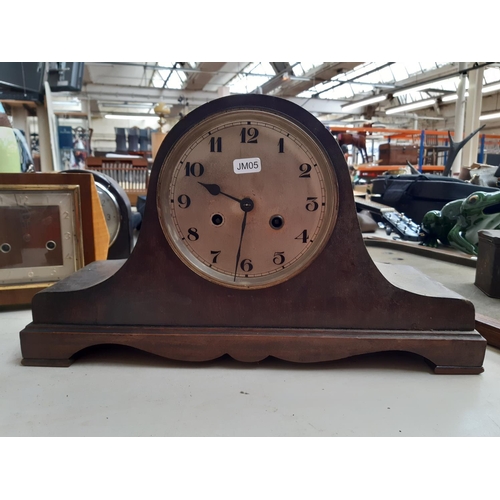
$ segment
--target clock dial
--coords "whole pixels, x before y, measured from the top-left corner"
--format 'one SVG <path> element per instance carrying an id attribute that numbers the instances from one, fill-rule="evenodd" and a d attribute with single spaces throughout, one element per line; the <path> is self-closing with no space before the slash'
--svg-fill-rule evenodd
<path id="1" fill-rule="evenodd" d="M 272 111 L 256 110 L 235 110 L 210 116 L 188 131 L 176 144 L 164 161 L 160 175 L 157 201 L 163 230 L 174 251 L 193 270 L 207 279 L 229 287 L 242 288 L 260 288 L 278 284 L 300 272 L 317 256 L 330 236 L 337 215 L 338 189 L 333 167 L 316 140 L 294 121 Z"/>
<path id="2" fill-rule="evenodd" d="M 45 189 L 29 186 L 25 188 L 17 186 L 3 186 L 0 195 L 0 287 L 22 283 L 41 283 L 58 281 L 79 269 L 83 265 L 79 216 L 79 186 L 68 186 L 66 191 L 49 186 Z"/>
<path id="3" fill-rule="evenodd" d="M 103 185 L 96 182 L 96 187 L 105 218 L 110 238 L 109 247 L 115 242 L 119 232 L 121 219 L 119 205 L 114 195 Z"/>

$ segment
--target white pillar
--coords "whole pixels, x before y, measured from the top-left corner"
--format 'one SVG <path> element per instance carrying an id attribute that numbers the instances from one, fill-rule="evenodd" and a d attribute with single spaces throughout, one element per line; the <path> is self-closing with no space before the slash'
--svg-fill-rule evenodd
<path id="1" fill-rule="evenodd" d="M 461 72 L 460 79 L 457 91 L 458 98 L 456 103 L 455 112 L 454 137 L 453 138 L 454 142 L 460 142 L 463 138 L 465 111 L 465 101 L 466 73 L 464 72 L 467 66 L 467 62 L 459 62 L 459 71 Z M 452 166 L 452 176 L 460 174 L 460 168 L 462 165 L 462 149 L 458 154 Z"/>
<path id="2" fill-rule="evenodd" d="M 87 114 L 87 122 L 88 120 L 87 127 L 88 129 L 92 128 L 91 121 L 90 99 L 83 99 L 82 97 L 81 102 L 82 112 Z"/>
<path id="3" fill-rule="evenodd" d="M 27 110 L 23 106 L 19 106 L 15 105 L 17 106 L 12 106 L 12 117 L 13 119 L 12 124 L 13 128 L 16 128 L 23 131 L 26 136 L 28 144 L 29 142 L 29 129 L 27 120 L 28 114 Z"/>
<path id="4" fill-rule="evenodd" d="M 464 136 L 466 137 L 480 126 L 479 119 L 482 107 L 482 88 L 484 68 L 479 68 L 468 73 L 469 81 L 469 94 L 467 99 Z M 463 167 L 468 167 L 477 161 L 477 157 L 479 140 L 479 134 L 477 134 L 463 147 L 462 162 Z"/>
<path id="5" fill-rule="evenodd" d="M 49 122 L 47 110 L 44 104 L 37 103 L 36 106 L 39 138 L 40 154 L 40 163 L 42 172 L 50 172 L 54 170 L 50 138 Z"/>

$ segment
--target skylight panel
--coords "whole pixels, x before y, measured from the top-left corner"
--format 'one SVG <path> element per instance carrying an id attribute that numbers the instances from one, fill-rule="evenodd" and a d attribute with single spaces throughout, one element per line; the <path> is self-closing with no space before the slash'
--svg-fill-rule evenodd
<path id="1" fill-rule="evenodd" d="M 268 81 L 271 78 L 276 75 L 270 63 L 252 63 L 244 70 L 246 74 L 242 74 L 240 73 L 228 83 L 231 93 L 247 93 L 251 92 Z"/>
<path id="2" fill-rule="evenodd" d="M 390 68 L 390 66 L 387 66 L 372 74 L 366 76 L 368 77 L 372 77 L 371 81 L 373 82 L 384 83 L 393 82 L 394 78 L 393 79 L 393 74 Z"/>
<path id="3" fill-rule="evenodd" d="M 454 77 L 441 82 L 439 84 L 436 88 L 439 88 L 446 91 L 456 91 L 459 83 L 460 79 L 459 77 Z"/>
<path id="4" fill-rule="evenodd" d="M 339 75 L 338 80 L 343 81 L 350 80 L 359 76 L 371 70 L 376 68 L 379 64 L 377 63 L 373 63 L 373 62 L 362 66 L 357 69 L 355 69 L 344 74 Z"/>
<path id="5" fill-rule="evenodd" d="M 421 71 L 423 72 L 432 70 L 437 68 L 436 63 L 434 62 L 420 62 Z"/>
<path id="6" fill-rule="evenodd" d="M 397 63 L 397 62 L 389 67 L 393 75 L 395 81 L 398 81 L 407 79 L 409 75 L 406 69 L 406 66 L 402 63 Z"/>
<path id="7" fill-rule="evenodd" d="M 304 70 L 302 66 L 302 63 L 299 63 L 293 66 L 293 72 L 295 76 L 301 76 L 304 74 Z"/>
<path id="8" fill-rule="evenodd" d="M 297 97 L 306 98 L 312 98 L 314 92 L 309 89 L 298 94 Z"/>
<path id="9" fill-rule="evenodd" d="M 158 66 L 162 68 L 156 70 L 152 79 L 152 85 L 157 88 L 179 89 L 183 88 L 184 82 L 186 81 L 187 77 L 186 73 L 180 68 L 175 68 L 176 62 L 158 62 Z"/>
<path id="10" fill-rule="evenodd" d="M 319 97 L 323 99 L 346 99 L 351 98 L 355 95 L 352 88 L 350 84 L 345 84 L 335 88 L 322 93 Z"/>
<path id="11" fill-rule="evenodd" d="M 157 73 L 155 73 L 152 79 L 152 86 L 158 88 L 159 88 L 163 87 L 164 81 L 164 79 Z"/>
<path id="12" fill-rule="evenodd" d="M 492 67 L 490 68 L 486 68 L 484 71 L 483 77 L 484 81 L 484 84 L 487 84 L 495 82 L 500 81 L 500 68 Z"/>
<path id="13" fill-rule="evenodd" d="M 165 85 L 165 88 L 172 89 L 180 89 L 183 87 L 183 83 L 186 78 L 184 72 L 174 70 L 168 79 Z"/>
<path id="14" fill-rule="evenodd" d="M 169 68 L 173 68 L 175 62 L 158 62 L 157 65 L 162 67 Z M 167 70 L 163 70 L 165 71 L 169 71 L 168 68 Z"/>
<path id="15" fill-rule="evenodd" d="M 420 74 L 422 71 L 420 64 L 421 63 L 416 62 L 412 62 L 408 63 L 409 62 L 405 63 L 404 64 L 407 72 L 409 76 L 415 75 L 416 74 Z"/>
<path id="16" fill-rule="evenodd" d="M 429 99 L 429 95 L 425 92 L 419 92 L 421 91 L 417 92 L 410 92 L 402 96 L 399 96 L 398 99 L 399 99 L 401 104 L 407 104 L 423 100 Z"/>
<path id="17" fill-rule="evenodd" d="M 329 89 L 335 84 L 335 81 L 326 81 L 309 88 L 308 91 L 312 93 L 310 94 L 313 95 L 319 92 Z"/>

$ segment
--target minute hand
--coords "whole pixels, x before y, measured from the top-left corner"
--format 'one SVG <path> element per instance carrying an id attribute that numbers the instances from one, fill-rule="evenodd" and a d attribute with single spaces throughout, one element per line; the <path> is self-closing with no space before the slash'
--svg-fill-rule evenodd
<path id="1" fill-rule="evenodd" d="M 210 194 L 214 196 L 221 194 L 238 202 L 241 203 L 242 200 L 225 193 L 221 191 L 220 186 L 216 184 L 208 184 L 200 182 L 198 183 L 205 187 Z"/>
<path id="2" fill-rule="evenodd" d="M 247 213 L 249 212 L 245 211 L 242 223 L 240 238 L 237 254 L 236 258 L 236 262 L 234 274 L 234 281 L 236 281 L 236 277 L 238 268 L 238 265 L 240 260 L 242 241 L 246 225 Z"/>

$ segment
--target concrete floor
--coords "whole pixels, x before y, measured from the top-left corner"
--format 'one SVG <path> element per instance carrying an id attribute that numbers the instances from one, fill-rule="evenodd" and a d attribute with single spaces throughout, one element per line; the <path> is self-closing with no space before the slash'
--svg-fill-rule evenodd
<path id="1" fill-rule="evenodd" d="M 423 359 L 402 353 L 379 354 L 314 365 L 299 365 L 273 359 L 254 364 L 243 364 L 229 358 L 198 364 L 175 362 L 120 346 L 92 349 L 68 368 L 22 367 L 18 332 L 31 321 L 30 309 L 0 311 L 0 436 L 500 436 L 500 350 L 488 346 L 484 364 L 485 372 L 479 375 L 436 375 Z M 431 262 L 420 257 L 372 247 L 369 252 L 379 261 L 414 265 L 453 289 L 453 283 L 473 295 L 478 291 L 447 268 L 448 264 Z M 490 314 L 499 309 L 500 301 L 485 300 L 480 291 L 483 314 Z M 466 269 L 466 273 L 473 275 L 475 269 Z"/>

